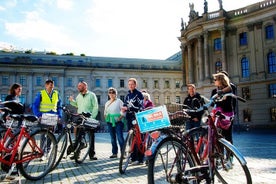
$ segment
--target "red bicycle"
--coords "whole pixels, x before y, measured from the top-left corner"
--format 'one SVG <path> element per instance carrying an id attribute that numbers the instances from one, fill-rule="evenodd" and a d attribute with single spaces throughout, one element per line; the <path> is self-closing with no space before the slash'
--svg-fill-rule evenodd
<path id="1" fill-rule="evenodd" d="M 122 174 L 124 174 L 128 166 L 132 160 L 131 161 L 132 154 L 139 152 L 137 153 L 143 155 L 144 155 L 145 151 L 148 149 L 151 144 L 151 138 L 149 135 L 149 133 L 141 134 L 140 130 L 137 123 L 136 119 L 132 121 L 133 126 L 128 132 L 124 145 L 120 159 L 119 166 L 119 172 Z"/>
<path id="2" fill-rule="evenodd" d="M 38 180 L 42 178 L 50 172 L 55 161 L 57 150 L 57 144 L 55 136 L 49 130 L 38 127 L 32 126 L 38 122 L 38 118 L 34 115 L 20 114 L 10 114 L 9 119 L 6 123 L 7 127 L 5 133 L 0 141 L 0 161 L 2 170 L 8 173 L 5 177 L 9 177 L 13 171 L 15 166 L 25 178 L 31 180 Z M 20 129 L 14 127 L 15 123 L 16 125 L 22 120 L 22 125 Z M 42 142 L 40 138 L 44 137 L 46 141 Z M 29 128 L 32 127 L 32 130 Z"/>

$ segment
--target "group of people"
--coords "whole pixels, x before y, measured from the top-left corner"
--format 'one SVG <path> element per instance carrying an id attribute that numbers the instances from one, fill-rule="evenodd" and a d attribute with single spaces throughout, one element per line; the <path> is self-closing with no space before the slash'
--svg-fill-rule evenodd
<path id="1" fill-rule="evenodd" d="M 232 134 L 233 118 L 235 113 L 236 104 L 236 100 L 229 96 L 224 100 L 222 101 L 217 103 L 215 109 L 220 111 L 225 115 L 228 120 L 224 120 L 227 125 L 221 127 L 222 133 L 222 134 L 225 138 L 227 140 L 232 143 L 233 143 Z M 232 93 L 236 94 L 236 86 L 232 83 L 230 81 L 228 73 L 225 71 L 221 71 L 213 75 L 213 79 L 215 88 L 213 89 L 211 93 L 211 97 L 216 94 L 221 95 L 225 93 Z M 196 93 L 196 88 L 194 84 L 188 84 L 187 87 L 188 94 L 184 101 L 184 105 L 185 105 L 192 109 L 197 109 L 204 104 L 204 100 L 201 95 L 197 92 Z M 204 112 L 195 112 L 197 113 L 193 113 L 189 114 L 191 117 L 187 123 L 186 121 L 186 130 L 188 130 L 195 127 L 199 127 L 202 123 L 201 120 L 203 113 Z"/>
<path id="2" fill-rule="evenodd" d="M 128 93 L 123 101 L 117 97 L 118 93 L 117 89 L 113 87 L 108 88 L 108 100 L 105 104 L 104 111 L 104 117 L 107 124 L 111 139 L 112 151 L 110 158 L 117 158 L 119 151 L 122 151 L 124 144 L 124 140 L 123 131 L 126 123 L 127 132 L 133 127 L 132 122 L 135 118 L 135 113 L 140 111 L 149 109 L 154 107 L 149 94 L 145 91 L 139 91 L 137 88 L 137 80 L 134 78 L 128 78 Z M 44 113 L 49 113 L 57 115 L 59 121 L 62 116 L 62 105 L 60 96 L 57 90 L 54 90 L 54 80 L 46 80 L 44 89 L 37 93 L 32 108 L 33 113 L 38 117 L 41 118 Z M 79 92 L 75 99 L 71 95 L 69 98 L 70 104 L 77 108 L 77 113 L 87 112 L 91 113 L 92 118 L 96 118 L 98 111 L 98 103 L 96 95 L 91 91 L 88 90 L 88 84 L 83 81 L 78 83 L 77 88 Z M 211 96 L 217 93 L 219 94 L 232 92 L 235 93 L 236 88 L 230 81 L 227 72 L 222 71 L 213 75 L 215 89 L 212 91 Z M 188 94 L 183 103 L 193 109 L 198 108 L 204 104 L 204 100 L 198 92 L 196 92 L 196 88 L 194 84 L 188 84 L 187 87 Z M 230 116 L 233 116 L 235 107 L 235 101 L 230 97 L 217 105 L 216 108 L 221 108 L 222 112 Z M 18 101 L 22 91 L 22 85 L 16 83 L 11 86 L 8 97 L 4 100 L 13 100 Z M 186 124 L 186 130 L 200 126 L 201 122 L 202 112 L 190 114 L 191 118 Z M 91 160 L 97 160 L 95 149 L 95 130 L 90 131 L 92 140 L 91 147 L 89 151 L 89 156 Z M 232 143 L 232 121 L 230 127 L 227 129 L 223 129 L 222 132 L 226 139 Z M 143 163 L 143 155 L 137 152 L 133 157 L 133 162 L 139 163 Z M 24 109 L 21 108 L 17 109 L 12 109 L 14 113 L 20 114 L 24 113 Z M 117 140 L 119 144 L 119 148 L 117 144 Z M 53 132 L 55 127 L 52 127 Z"/>

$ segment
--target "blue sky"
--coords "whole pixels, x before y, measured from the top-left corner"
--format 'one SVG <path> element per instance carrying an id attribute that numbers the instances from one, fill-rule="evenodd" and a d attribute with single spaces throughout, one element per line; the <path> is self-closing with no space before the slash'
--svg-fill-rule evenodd
<path id="1" fill-rule="evenodd" d="M 54 52 L 58 54 L 73 53 L 76 55 L 83 53 L 88 56 L 118 57 L 131 58 L 165 59 L 179 51 L 180 42 L 176 38 L 180 36 L 181 18 L 188 22 L 189 7 L 189 3 L 194 3 L 194 9 L 199 12 L 200 16 L 203 12 L 203 4 L 204 0 L 0 0 L 0 49 L 4 47 L 22 50 L 28 50 Z M 240 8 L 262 0 L 223 0 L 223 8 L 227 11 Z M 214 11 L 219 9 L 218 0 L 207 0 L 209 12 Z"/>

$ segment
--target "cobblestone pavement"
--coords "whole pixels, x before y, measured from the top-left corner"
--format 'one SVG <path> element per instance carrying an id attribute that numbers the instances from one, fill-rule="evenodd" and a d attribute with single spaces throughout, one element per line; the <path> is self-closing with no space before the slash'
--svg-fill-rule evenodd
<path id="1" fill-rule="evenodd" d="M 99 184 L 129 184 L 133 183 L 138 184 L 143 184 L 147 183 L 147 169 L 146 165 L 130 166 L 124 175 L 119 174 L 118 167 L 119 159 L 109 159 L 111 152 L 110 138 L 108 133 L 96 133 L 96 149 L 98 160 L 94 161 L 86 160 L 83 164 L 79 165 L 75 164 L 71 159 L 63 159 L 58 167 L 44 178 L 36 182 L 30 181 L 26 181 L 23 177 L 18 177 L 14 180 L 10 181 L 6 180 L 1 182 L 7 184 L 13 183 L 32 184 L 39 184 L 43 183 L 52 184 L 81 184 L 85 183 L 92 184 L 96 183 Z M 245 157 L 246 158 L 248 167 L 251 173 L 252 179 L 254 184 L 261 184 L 276 183 L 276 133 L 259 133 L 243 132 L 239 134 L 234 134 L 234 143 Z"/>

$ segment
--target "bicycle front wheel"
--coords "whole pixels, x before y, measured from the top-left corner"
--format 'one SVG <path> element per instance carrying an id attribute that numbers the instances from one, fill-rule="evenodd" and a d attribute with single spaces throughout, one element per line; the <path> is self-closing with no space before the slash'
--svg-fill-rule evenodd
<path id="1" fill-rule="evenodd" d="M 251 184 L 252 182 L 251 176 L 248 168 L 246 164 L 241 164 L 243 163 L 239 155 L 241 153 L 237 153 L 234 149 L 229 149 L 230 147 L 223 141 L 218 143 L 219 144 L 219 148 L 215 148 L 215 151 L 219 150 L 220 154 L 216 154 L 215 160 L 215 168 L 214 172 L 217 177 L 216 179 L 220 182 L 224 184 L 236 184 L 234 183 L 241 184 Z"/>
<path id="2" fill-rule="evenodd" d="M 20 151 L 19 160 L 23 161 L 22 163 L 18 164 L 18 168 L 23 176 L 27 179 L 35 181 L 41 179 L 51 171 L 55 161 L 57 149 L 57 144 L 56 139 L 53 133 L 49 132 L 49 130 L 42 129 L 40 130 L 34 131 L 34 132 L 30 134 L 30 137 L 25 139 L 22 145 L 22 147 Z"/>
<path id="3" fill-rule="evenodd" d="M 79 164 L 83 163 L 84 159 L 85 160 L 89 153 L 91 145 L 91 134 L 90 129 L 80 128 L 78 128 L 77 133 L 77 138 L 75 144 L 76 144 L 75 147 L 76 148 L 74 154 L 75 162 Z"/>
<path id="4" fill-rule="evenodd" d="M 197 183 L 196 179 L 189 180 L 189 178 L 195 178 L 188 172 L 184 172 L 188 169 L 195 166 L 194 160 L 190 154 L 187 150 L 185 145 L 177 138 L 169 137 L 160 142 L 160 143 L 157 147 L 156 151 L 153 158 L 149 160 L 148 173 L 148 184 L 177 183 Z"/>
<path id="5" fill-rule="evenodd" d="M 131 160 L 131 153 L 133 153 L 133 148 L 132 144 L 133 146 L 134 135 L 133 130 L 130 130 L 128 133 L 126 138 L 124 144 L 122 152 L 119 163 L 119 170 L 120 174 L 124 174 Z"/>
<path id="6" fill-rule="evenodd" d="M 57 153 L 56 160 L 52 168 L 53 171 L 57 166 L 58 166 L 64 155 L 65 151 L 67 147 L 68 141 L 67 142 L 68 138 L 67 133 L 65 130 L 58 136 L 57 141 Z"/>

